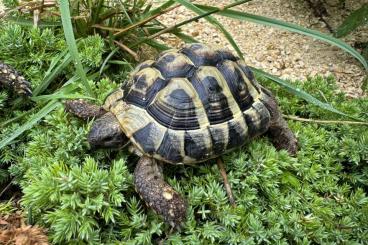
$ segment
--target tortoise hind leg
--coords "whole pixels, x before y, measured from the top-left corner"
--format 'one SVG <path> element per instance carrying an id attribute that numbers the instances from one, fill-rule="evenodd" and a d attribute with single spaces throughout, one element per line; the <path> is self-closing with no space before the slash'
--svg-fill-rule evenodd
<path id="1" fill-rule="evenodd" d="M 266 89 L 262 88 L 262 90 L 269 96 L 265 104 L 267 108 L 271 115 L 271 119 L 269 128 L 267 134 L 272 142 L 276 149 L 281 150 L 279 149 L 284 149 L 288 151 L 290 155 L 294 156 L 298 149 L 298 142 L 296 137 L 293 132 L 289 129 L 287 122 L 283 118 L 278 106 L 276 100 L 272 94 Z"/>
<path id="2" fill-rule="evenodd" d="M 144 155 L 139 161 L 134 172 L 134 182 L 136 190 L 144 201 L 160 215 L 164 218 L 164 220 L 174 228 L 179 228 L 181 224 L 186 218 L 187 206 L 185 201 L 169 184 L 165 182 L 160 168 L 155 160 Z"/>

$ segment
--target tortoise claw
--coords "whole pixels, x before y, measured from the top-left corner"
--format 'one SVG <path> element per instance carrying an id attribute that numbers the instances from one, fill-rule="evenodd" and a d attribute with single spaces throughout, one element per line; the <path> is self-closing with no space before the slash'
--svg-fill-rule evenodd
<path id="1" fill-rule="evenodd" d="M 33 95 L 32 94 L 31 86 L 30 82 L 25 79 L 22 75 L 13 68 L 0 61 L 0 84 L 4 85 L 4 86 L 14 90 L 14 91 L 20 95 L 29 96 Z"/>

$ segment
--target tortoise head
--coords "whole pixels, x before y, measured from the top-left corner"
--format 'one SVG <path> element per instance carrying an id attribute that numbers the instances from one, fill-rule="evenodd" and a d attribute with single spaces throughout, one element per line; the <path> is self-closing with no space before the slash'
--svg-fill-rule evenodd
<path id="1" fill-rule="evenodd" d="M 97 148 L 101 147 L 102 148 L 118 148 L 123 146 L 128 143 L 129 139 L 125 135 L 122 130 L 119 122 L 115 116 L 110 112 L 108 112 L 96 120 L 93 124 L 88 136 L 88 140 L 91 146 Z"/>

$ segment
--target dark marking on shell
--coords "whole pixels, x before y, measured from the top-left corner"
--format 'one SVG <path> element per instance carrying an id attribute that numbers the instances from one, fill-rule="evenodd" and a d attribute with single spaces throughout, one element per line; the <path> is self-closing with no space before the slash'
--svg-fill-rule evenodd
<path id="1" fill-rule="evenodd" d="M 184 137 L 184 147 L 185 155 L 192 158 L 199 160 L 204 159 L 208 156 L 209 150 L 206 145 L 204 137 L 206 137 L 207 136 L 200 132 L 186 131 Z"/>
<path id="2" fill-rule="evenodd" d="M 155 124 L 152 122 L 135 132 L 132 136 L 135 140 L 142 148 L 145 153 L 152 154 L 156 151 L 155 146 L 155 141 L 158 137 L 157 136 L 158 134 L 154 132 L 155 130 Z"/>
<path id="3" fill-rule="evenodd" d="M 218 69 L 224 77 L 232 94 L 241 110 L 242 111 L 244 111 L 250 108 L 253 102 L 253 99 L 249 92 L 248 86 L 247 85 L 243 78 L 240 70 L 236 67 L 235 63 L 234 63 L 230 61 L 226 61 L 221 63 L 217 66 Z"/>
<path id="4" fill-rule="evenodd" d="M 226 135 L 224 131 L 227 128 L 213 127 L 209 127 L 209 131 L 211 136 L 212 146 L 213 152 L 217 155 L 222 153 L 223 152 L 224 152 L 226 144 L 225 139 L 226 139 Z"/>
<path id="5" fill-rule="evenodd" d="M 226 60 L 236 61 L 240 59 L 239 58 L 235 56 L 228 50 L 218 50 L 217 52 L 220 57 L 221 61 Z"/>
<path id="6" fill-rule="evenodd" d="M 238 62 L 238 65 L 243 72 L 249 80 L 253 85 L 259 94 L 260 90 L 259 86 L 256 81 L 253 73 L 249 67 L 242 62 Z"/>
<path id="7" fill-rule="evenodd" d="M 232 120 L 228 122 L 228 143 L 226 148 L 229 149 L 231 149 L 240 146 L 244 144 L 246 140 L 247 131 L 246 130 L 242 125 L 241 122 L 234 120 Z"/>
<path id="8" fill-rule="evenodd" d="M 197 129 L 200 127 L 196 114 L 196 109 L 191 97 L 182 89 L 176 89 L 167 96 L 163 98 L 159 97 L 147 108 L 147 112 L 158 122 L 162 125 L 170 129 L 182 130 L 186 130 Z"/>
<path id="9" fill-rule="evenodd" d="M 209 121 L 211 125 L 225 122 L 233 118 L 232 112 L 229 106 L 227 98 L 224 93 L 216 78 L 209 75 L 202 80 L 199 79 L 195 74 L 191 79 L 192 84 L 196 90 L 201 100 L 207 114 Z"/>
<path id="10" fill-rule="evenodd" d="M 181 154 L 181 143 L 182 139 L 179 138 L 175 133 L 175 131 L 167 130 L 161 143 L 157 151 L 158 154 L 169 161 L 174 163 L 178 163 L 182 161 L 183 157 Z"/>
<path id="11" fill-rule="evenodd" d="M 218 53 L 206 46 L 202 44 L 197 43 L 195 44 L 187 45 L 178 52 L 180 52 L 188 57 L 193 63 L 196 67 L 204 66 L 215 66 L 217 63 L 221 58 L 221 57 Z"/>
<path id="12" fill-rule="evenodd" d="M 137 106 L 142 108 L 146 108 L 152 101 L 155 97 L 157 93 L 161 90 L 167 85 L 167 81 L 157 77 L 150 87 L 147 83 L 146 77 L 143 73 L 143 75 L 134 77 L 134 83 L 130 90 L 125 97 L 125 101 L 129 104 L 133 104 Z"/>
<path id="13" fill-rule="evenodd" d="M 158 58 L 160 59 L 158 59 L 153 65 L 153 67 L 159 70 L 165 79 L 169 79 L 174 77 L 178 78 L 179 77 L 187 77 L 191 75 L 195 70 L 195 67 L 191 64 L 186 61 L 188 61 L 187 57 L 179 53 L 174 54 L 169 52 Z"/>

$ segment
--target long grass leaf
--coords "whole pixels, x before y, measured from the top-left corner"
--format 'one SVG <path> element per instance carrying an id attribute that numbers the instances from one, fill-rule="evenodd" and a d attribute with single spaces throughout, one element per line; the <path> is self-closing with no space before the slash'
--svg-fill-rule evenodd
<path id="1" fill-rule="evenodd" d="M 358 121 L 362 121 L 361 120 L 346 114 L 346 113 L 340 111 L 333 107 L 331 104 L 322 102 L 313 96 L 303 90 L 299 88 L 294 87 L 293 85 L 283 80 L 264 71 L 257 69 L 253 67 L 250 67 L 254 72 L 255 73 L 261 76 L 269 79 L 275 82 L 284 88 L 290 93 L 300 98 L 304 99 L 304 100 L 321 108 L 337 114 L 351 118 Z"/>
<path id="2" fill-rule="evenodd" d="M 174 32 L 172 33 L 186 43 L 195 43 L 199 42 L 199 41 L 192 37 L 192 36 L 184 34 L 185 33 L 179 32 Z"/>
<path id="3" fill-rule="evenodd" d="M 66 40 L 68 47 L 76 68 L 76 71 L 79 76 L 89 95 L 89 96 L 94 97 L 93 91 L 88 83 L 86 74 L 81 63 L 77 47 L 76 41 L 74 36 L 70 13 L 69 8 L 69 4 L 68 0 L 60 0 L 60 9 L 63 27 Z"/>
<path id="4" fill-rule="evenodd" d="M 209 16 L 205 16 L 207 17 L 204 17 L 207 21 L 216 27 L 221 31 L 232 46 L 237 53 L 240 58 L 244 59 L 243 55 L 240 49 L 231 35 L 220 22 L 217 21 L 215 17 Z M 177 2 L 181 4 L 190 10 L 200 15 L 206 14 L 206 12 L 210 12 L 214 10 L 216 11 L 216 9 L 210 10 L 209 11 L 201 9 L 187 0 L 174 0 Z M 250 1 L 248 0 L 242 0 L 244 1 L 239 1 L 224 7 L 224 9 L 225 9 Z M 219 10 L 220 11 L 221 10 L 217 8 L 217 10 Z"/>
<path id="5" fill-rule="evenodd" d="M 49 85 L 65 68 L 65 67 L 69 65 L 72 60 L 69 52 L 64 52 L 59 55 L 53 59 L 48 70 L 46 72 L 44 78 L 40 84 L 36 87 L 33 93 L 34 97 L 46 90 Z"/>
<path id="6" fill-rule="evenodd" d="M 280 28 L 285 29 L 289 31 L 301 34 L 315 38 L 324 41 L 340 48 L 346 52 L 350 53 L 354 57 L 363 65 L 366 70 L 368 70 L 368 64 L 362 55 L 348 44 L 338 39 L 320 32 L 303 27 L 290 23 L 261 16 L 251 14 L 234 10 L 226 9 L 222 10 L 215 7 L 200 5 L 194 5 L 203 11 L 208 11 L 221 10 L 215 14 L 218 14 L 227 17 L 239 20 L 247 21 L 259 24 Z"/>
<path id="7" fill-rule="evenodd" d="M 360 26 L 368 23 L 368 3 L 366 3 L 358 9 L 352 12 L 343 22 L 337 29 L 335 33 L 335 36 L 339 38 L 345 36 L 355 30 L 356 28 Z"/>
<path id="8" fill-rule="evenodd" d="M 10 143 L 16 138 L 20 135 L 27 130 L 31 128 L 40 120 L 56 108 L 62 104 L 56 101 L 51 101 L 39 111 L 30 118 L 27 122 L 0 141 L 0 149 L 1 149 Z"/>

